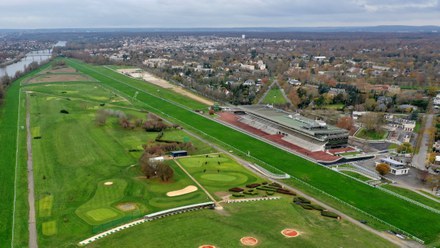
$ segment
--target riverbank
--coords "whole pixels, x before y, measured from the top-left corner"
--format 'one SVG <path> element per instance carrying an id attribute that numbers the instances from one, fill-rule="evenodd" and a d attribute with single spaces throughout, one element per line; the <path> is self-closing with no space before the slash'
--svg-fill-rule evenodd
<path id="1" fill-rule="evenodd" d="M 26 55 L 22 53 L 23 54 L 19 54 L 18 57 L 15 58 L 9 61 L 8 61 L 1 63 L 0 64 L 0 68 L 4 68 L 5 67 L 13 64 L 18 62 L 24 58 L 26 57 Z"/>

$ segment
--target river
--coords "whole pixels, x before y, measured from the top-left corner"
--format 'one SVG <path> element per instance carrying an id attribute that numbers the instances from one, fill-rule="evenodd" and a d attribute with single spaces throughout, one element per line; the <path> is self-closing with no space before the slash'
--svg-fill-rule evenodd
<path id="1" fill-rule="evenodd" d="M 42 50 L 29 52 L 26 56 L 17 62 L 6 66 L 7 67 L 0 67 L 0 77 L 4 76 L 5 75 L 14 76 L 17 71 L 23 71 L 24 67 L 28 65 L 33 62 L 40 62 L 46 60 L 50 58 L 52 53 L 52 49 L 48 49 L 46 50 Z M 59 41 L 53 46 L 61 46 L 61 47 L 66 45 L 66 41 Z"/>

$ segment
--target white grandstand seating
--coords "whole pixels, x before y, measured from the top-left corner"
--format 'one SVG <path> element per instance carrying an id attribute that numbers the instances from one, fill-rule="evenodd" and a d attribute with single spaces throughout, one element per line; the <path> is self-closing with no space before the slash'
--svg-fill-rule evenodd
<path id="1" fill-rule="evenodd" d="M 304 137 L 297 137 L 290 134 L 282 138 L 284 140 L 295 145 L 299 146 L 311 151 L 324 151 L 326 142 L 321 142 L 317 141 Z M 256 118 L 252 116 L 247 115 L 239 118 L 238 120 L 243 123 L 253 127 L 262 131 L 269 134 L 278 134 L 280 130 L 274 125 L 268 122 L 261 119 Z"/>
<path id="2" fill-rule="evenodd" d="M 282 138 L 282 139 L 288 142 L 306 149 L 310 151 L 324 151 L 325 149 L 325 142 L 320 142 L 308 140 L 291 135 L 289 135 Z"/>

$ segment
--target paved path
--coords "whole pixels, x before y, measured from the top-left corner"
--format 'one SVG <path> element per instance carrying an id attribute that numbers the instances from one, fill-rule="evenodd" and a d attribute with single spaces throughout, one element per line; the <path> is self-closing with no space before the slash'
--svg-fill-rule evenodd
<path id="1" fill-rule="evenodd" d="M 28 228 L 29 232 L 29 248 L 38 248 L 37 237 L 36 221 L 35 206 L 34 179 L 33 169 L 32 144 L 32 136 L 30 128 L 30 114 L 29 99 L 29 95 L 26 95 L 26 119 L 27 141 L 27 159 L 28 181 L 28 192 L 29 214 L 29 218 L 28 222 L 29 224 Z"/>
<path id="2" fill-rule="evenodd" d="M 181 170 L 185 172 L 191 179 L 192 180 L 205 192 L 210 199 L 214 202 L 217 207 L 220 207 L 220 204 L 215 199 L 200 183 L 189 173 L 186 170 L 178 161 L 179 160 L 174 160 L 177 165 L 181 168 Z"/>
<path id="3" fill-rule="evenodd" d="M 432 127 L 433 121 L 433 114 L 428 114 L 426 118 L 426 122 L 422 139 L 420 146 L 419 152 L 413 156 L 413 158 L 412 162 L 413 166 L 421 170 L 426 170 L 425 166 L 429 147 L 428 148 L 430 137 L 430 133 L 429 129 Z"/>

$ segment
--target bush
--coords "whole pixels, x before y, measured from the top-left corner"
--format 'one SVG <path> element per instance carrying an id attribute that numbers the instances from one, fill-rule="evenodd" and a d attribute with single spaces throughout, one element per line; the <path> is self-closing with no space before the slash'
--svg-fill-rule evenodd
<path id="1" fill-rule="evenodd" d="M 267 185 L 269 183 L 267 182 L 262 182 L 262 185 Z"/>
<path id="2" fill-rule="evenodd" d="M 321 215 L 326 217 L 337 218 L 335 219 L 340 219 L 340 216 L 338 214 L 328 211 L 321 211 Z"/>
<path id="3" fill-rule="evenodd" d="M 60 111 L 60 113 L 65 114 L 69 114 L 69 112 L 68 111 L 63 109 L 63 110 Z"/>
<path id="4" fill-rule="evenodd" d="M 229 191 L 232 192 L 243 192 L 244 190 L 244 189 L 237 187 L 233 188 L 230 188 Z"/>
<path id="5" fill-rule="evenodd" d="M 266 191 L 266 194 L 271 196 L 274 195 L 275 192 L 271 191 Z"/>

